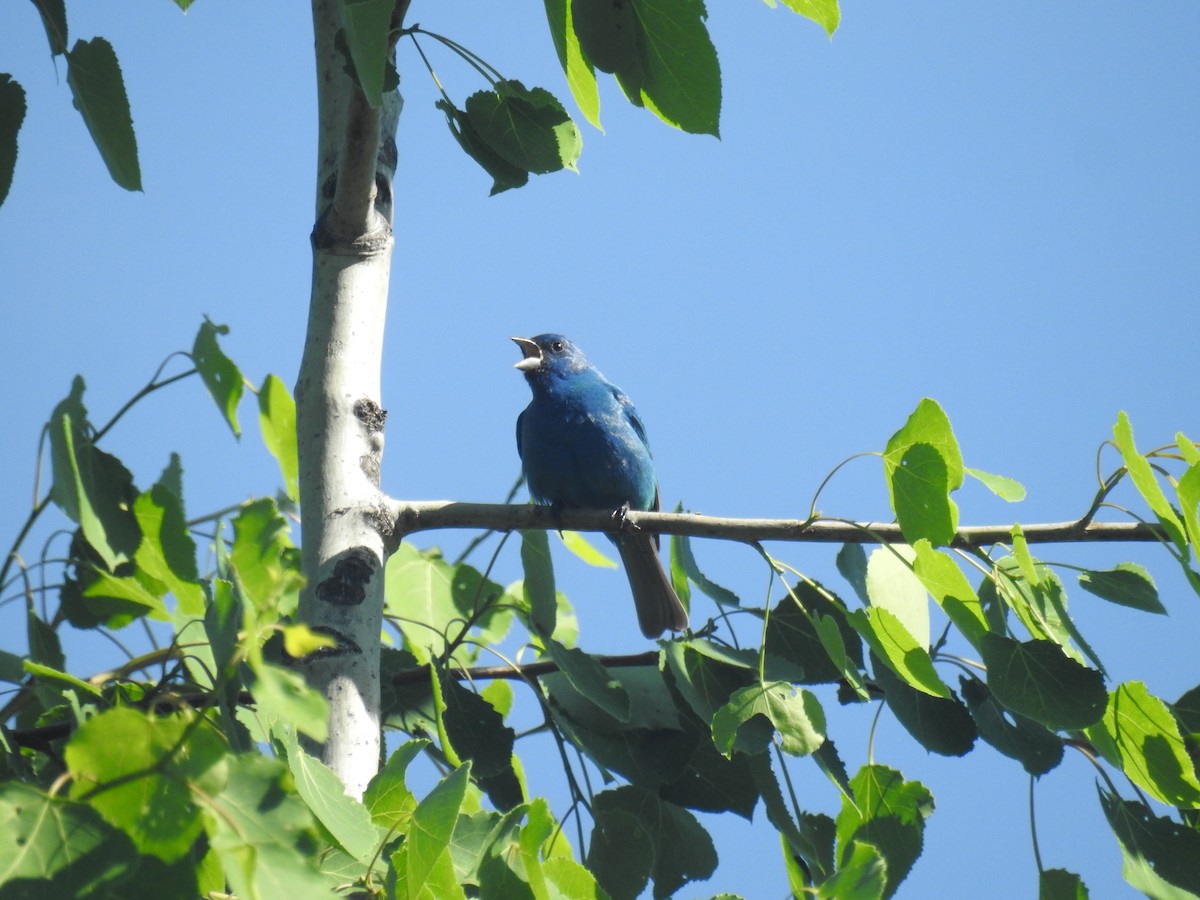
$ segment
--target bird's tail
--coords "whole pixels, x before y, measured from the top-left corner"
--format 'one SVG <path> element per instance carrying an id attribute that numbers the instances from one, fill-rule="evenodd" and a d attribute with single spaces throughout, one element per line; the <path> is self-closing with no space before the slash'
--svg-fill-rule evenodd
<path id="1" fill-rule="evenodd" d="M 622 534 L 617 537 L 616 542 L 631 588 L 641 629 L 646 638 L 655 639 L 665 630 L 682 631 L 688 627 L 688 614 L 675 592 L 660 561 L 653 539 L 647 534 Z"/>

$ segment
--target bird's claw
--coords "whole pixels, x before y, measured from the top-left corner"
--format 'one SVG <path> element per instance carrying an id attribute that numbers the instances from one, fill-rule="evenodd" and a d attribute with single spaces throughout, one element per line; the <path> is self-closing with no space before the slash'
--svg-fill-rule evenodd
<path id="1" fill-rule="evenodd" d="M 628 515 L 631 509 L 629 502 L 627 501 L 613 511 L 612 516 L 617 525 L 618 531 L 622 533 L 631 533 L 640 531 L 639 526 L 628 520 Z"/>

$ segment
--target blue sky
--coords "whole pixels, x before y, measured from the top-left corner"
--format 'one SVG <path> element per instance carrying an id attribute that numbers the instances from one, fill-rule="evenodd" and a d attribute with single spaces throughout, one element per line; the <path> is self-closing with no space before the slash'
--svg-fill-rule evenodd
<path id="1" fill-rule="evenodd" d="M 680 134 L 625 103 L 612 79 L 602 79 L 602 133 L 584 123 L 580 173 L 535 177 L 526 188 L 489 199 L 489 178 L 455 146 L 434 103 L 437 91 L 409 45 L 400 47 L 405 109 L 400 128 L 395 251 L 382 398 L 390 414 L 382 485 L 395 497 L 500 500 L 518 472 L 512 425 L 528 398 L 508 336 L 566 332 L 638 403 L 655 449 L 665 503 L 723 515 L 803 517 L 823 476 L 849 454 L 880 448 L 924 395 L 938 399 L 954 424 L 967 464 L 1022 480 L 1029 499 L 1012 507 L 969 485 L 959 499 L 964 524 L 1054 521 L 1079 516 L 1096 490 L 1095 452 L 1124 408 L 1143 448 L 1198 433 L 1194 365 L 1200 306 L 1200 69 L 1195 60 L 1200 8 L 1182 3 L 1130 8 L 1076 3 L 875 5 L 848 9 L 832 43 L 812 23 L 760 3 L 712 3 L 709 23 L 724 75 L 722 140 Z M 139 140 L 145 193 L 128 195 L 112 184 L 52 63 L 33 6 L 11 6 L 0 19 L 0 62 L 29 92 L 15 183 L 0 213 L 0 285 L 4 309 L 0 535 L 6 546 L 27 513 L 39 430 L 77 372 L 85 376 L 94 420 L 104 421 L 174 349 L 187 349 L 204 314 L 233 328 L 224 346 L 256 384 L 270 371 L 293 383 L 303 340 L 310 266 L 315 130 L 310 23 L 296 3 L 196 4 L 186 16 L 165 3 L 70 6 L 71 40 L 106 35 L 123 63 Z M 1032 896 L 1036 885 L 1023 772 L 983 745 L 962 761 L 928 757 L 886 714 L 874 742 L 875 758 L 925 782 L 937 798 L 925 852 L 900 895 Z M 110 447 L 148 485 L 175 451 L 182 453 L 190 515 L 275 490 L 278 479 L 246 406 L 244 439 L 234 443 L 196 382 L 153 397 L 112 434 Z M 1154 550 L 1051 547 L 1043 556 L 1081 564 L 1141 559 L 1156 573 L 1171 617 L 1155 620 L 1071 591 L 1080 625 L 1118 681 L 1137 677 L 1169 701 L 1196 684 L 1197 601 Z M 549 88 L 573 108 L 537 3 L 415 2 L 409 19 L 471 47 L 509 77 Z M 1097 898 L 1133 896 L 1120 879 L 1120 853 L 1100 817 L 1090 765 L 1072 755 L 1037 788 L 1043 861 L 1082 873 Z M 591 569 L 561 553 L 559 585 L 577 603 L 587 650 L 643 650 L 621 574 Z M 785 893 L 773 831 L 717 824 L 722 869 L 683 896 L 735 889 L 752 898 Z M 849 518 L 887 518 L 887 493 L 875 459 L 848 465 L 821 498 L 824 513 Z M 768 579 L 749 549 L 703 544 L 696 555 L 719 581 L 761 603 Z M 824 696 L 840 751 L 852 769 L 866 760 L 869 718 Z M 826 546 L 775 547 L 784 559 L 845 593 Z M 465 64 L 426 43 L 439 77 L 459 103 L 482 86 Z M 836 809 L 833 788 L 803 759 L 794 766 L 810 809 Z M 0 606 L 7 650 L 24 651 L 19 604 Z M 83 643 L 75 665 L 92 672 L 111 659 L 109 647 Z M 502 563 L 504 579 L 518 577 L 515 551 Z M 452 549 L 461 535 L 427 537 Z"/>

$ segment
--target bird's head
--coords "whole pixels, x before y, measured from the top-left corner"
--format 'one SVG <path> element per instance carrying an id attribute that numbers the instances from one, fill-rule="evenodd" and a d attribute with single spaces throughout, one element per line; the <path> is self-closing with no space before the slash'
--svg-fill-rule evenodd
<path id="1" fill-rule="evenodd" d="M 561 334 L 547 333 L 530 338 L 514 337 L 512 339 L 522 351 L 523 358 L 513 366 L 528 376 L 540 374 L 564 375 L 587 368 L 588 364 L 582 352 L 568 339 Z"/>

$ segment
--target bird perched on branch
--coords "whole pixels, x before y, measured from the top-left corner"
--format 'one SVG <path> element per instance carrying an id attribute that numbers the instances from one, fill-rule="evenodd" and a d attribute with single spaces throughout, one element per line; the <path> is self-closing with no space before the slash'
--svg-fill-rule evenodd
<path id="1" fill-rule="evenodd" d="M 550 333 L 530 338 L 512 338 L 524 355 L 514 367 L 523 372 L 532 392 L 532 400 L 517 420 L 517 445 L 530 493 L 536 502 L 565 509 L 658 510 L 660 505 L 658 486 L 648 442 L 640 419 L 629 398 L 589 363 L 581 351 L 564 336 Z M 657 638 L 664 630 L 681 631 L 688 627 L 688 614 L 675 593 L 659 559 L 657 536 L 635 531 L 610 536 L 620 553 L 631 587 L 642 632 L 647 638 Z"/>

